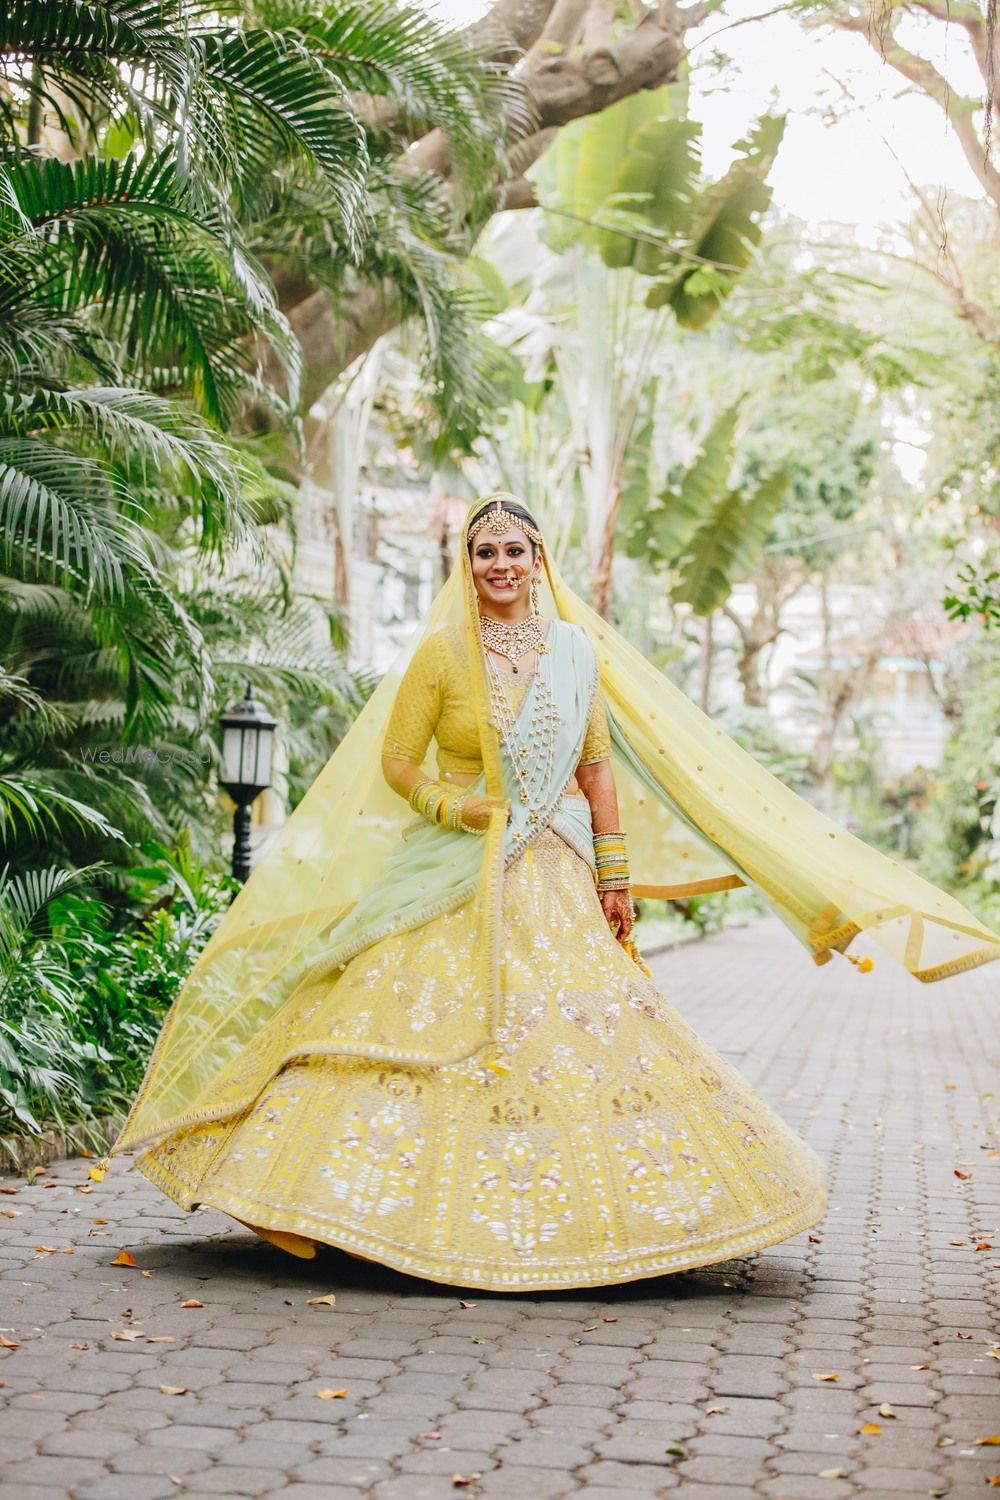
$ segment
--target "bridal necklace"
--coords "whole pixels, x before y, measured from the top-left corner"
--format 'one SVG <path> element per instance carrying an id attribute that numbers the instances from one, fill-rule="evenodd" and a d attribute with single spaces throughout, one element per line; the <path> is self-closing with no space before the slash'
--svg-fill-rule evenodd
<path id="1" fill-rule="evenodd" d="M 545 675 L 541 670 L 536 674 L 530 716 L 526 723 L 522 723 L 518 707 L 511 703 L 504 680 L 509 674 L 494 664 L 487 654 L 487 671 L 493 719 L 498 732 L 504 757 L 516 782 L 521 803 L 527 808 L 529 825 L 538 825 L 542 820 L 549 797 L 554 769 L 556 736 L 562 719 Z M 536 633 L 528 645 L 510 644 L 510 650 L 494 647 L 510 658 L 511 649 L 522 655 L 531 648 L 544 655 L 550 650 L 537 627 L 545 621 L 536 615 L 514 626 L 503 626 L 504 630 L 516 631 L 519 626 L 534 624 Z M 481 617 L 484 624 L 489 617 Z"/>
<path id="2" fill-rule="evenodd" d="M 530 825 L 541 822 L 550 791 L 554 765 L 556 735 L 561 721 L 554 699 L 541 673 L 537 675 L 531 713 L 526 726 L 521 724 L 517 710 L 510 702 L 503 678 L 509 675 L 492 665 L 489 669 L 492 707 L 504 755 L 518 788 L 519 798 L 527 810 Z"/>
<path id="3" fill-rule="evenodd" d="M 540 656 L 548 652 L 549 648 L 545 640 L 546 617 L 532 614 L 511 624 L 481 613 L 480 618 L 482 638 L 485 646 L 510 660 L 513 672 L 518 673 L 517 660 L 533 650 Z"/>

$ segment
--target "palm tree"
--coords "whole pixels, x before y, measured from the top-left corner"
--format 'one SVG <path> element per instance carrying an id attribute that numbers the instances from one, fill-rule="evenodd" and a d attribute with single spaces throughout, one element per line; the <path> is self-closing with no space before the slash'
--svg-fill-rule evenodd
<path id="1" fill-rule="evenodd" d="M 372 256 L 382 265 L 413 229 L 422 197 L 417 179 L 384 187 L 379 143 L 414 114 L 451 128 L 460 166 L 471 170 L 483 152 L 474 124 L 479 71 L 417 13 L 390 4 L 209 12 L 184 0 L 165 5 L 123 0 L 101 7 L 33 0 L 8 7 L 0 21 L 0 510 L 0 632 L 7 672 L 0 682 L 0 834 L 11 853 L 53 838 L 66 858 L 83 858 L 89 844 L 159 832 L 205 800 L 205 751 L 216 711 L 249 672 L 290 693 L 308 693 L 321 711 L 299 724 L 298 777 L 303 780 L 362 698 L 366 686 L 344 669 L 340 623 L 313 603 L 298 599 L 267 535 L 267 522 L 292 520 L 292 497 L 254 443 L 223 437 L 249 401 L 266 404 L 292 427 L 298 395 L 298 348 L 277 307 L 273 284 L 251 244 L 253 226 L 268 226 L 272 262 L 324 252 L 330 267 Z M 161 747 L 182 742 L 190 758 L 105 769 L 80 759 L 82 747 L 141 746 L 154 736 Z M 315 217 L 296 238 L 287 209 L 309 201 Z M 237 552 L 256 579 L 228 579 L 221 564 Z M 441 276 L 430 234 L 424 247 L 428 286 Z"/>

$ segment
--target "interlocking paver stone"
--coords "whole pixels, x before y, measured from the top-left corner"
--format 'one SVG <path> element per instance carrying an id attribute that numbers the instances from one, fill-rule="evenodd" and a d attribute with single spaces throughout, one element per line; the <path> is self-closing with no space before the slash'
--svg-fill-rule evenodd
<path id="1" fill-rule="evenodd" d="M 989 1030 L 997 981 L 988 967 L 929 990 L 881 961 L 865 979 L 839 962 L 817 972 L 779 925 L 765 921 L 653 959 L 658 983 L 682 1013 L 829 1162 L 831 1212 L 814 1231 L 736 1262 L 617 1287 L 533 1296 L 483 1294 L 430 1285 L 330 1251 L 295 1262 L 213 1211 L 181 1215 L 121 1159 L 87 1194 L 86 1161 L 57 1162 L 37 1185 L 5 1178 L 20 1213 L 0 1239 L 0 1330 L 22 1348 L 0 1351 L 0 1500 L 257 1500 L 442 1500 L 456 1492 L 485 1500 L 651 1500 L 675 1491 L 689 1500 L 879 1500 L 944 1491 L 950 1500 L 973 1500 L 1000 1464 L 975 1438 L 1000 1429 L 1000 1363 L 989 1355 L 1000 1319 L 996 1255 L 975 1252 L 1000 1221 L 1000 1172 L 991 1154 Z M 110 1265 L 119 1248 L 129 1248 L 150 1277 Z M 309 1307 L 308 1298 L 334 1290 L 337 1307 Z M 37 1243 L 75 1249 L 72 1256 L 39 1254 Z M 346 1398 L 321 1401 L 318 1389 L 344 1386 Z M 881 1434 L 860 1435 L 863 1422 L 879 1422 Z"/>

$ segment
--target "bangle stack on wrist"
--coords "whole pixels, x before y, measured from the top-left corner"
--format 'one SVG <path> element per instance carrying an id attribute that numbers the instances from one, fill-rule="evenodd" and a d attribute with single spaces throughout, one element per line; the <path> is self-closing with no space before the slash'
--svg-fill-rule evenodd
<path id="1" fill-rule="evenodd" d="M 597 888 L 599 892 L 618 889 L 629 890 L 630 878 L 626 851 L 625 834 L 619 830 L 594 834 L 593 839 L 597 879 Z"/>
<path id="2" fill-rule="evenodd" d="M 438 780 L 427 779 L 415 785 L 408 797 L 409 803 L 418 814 L 441 826 L 472 833 L 485 833 L 484 829 L 475 828 L 464 823 L 462 816 L 464 805 L 469 795 L 468 790 L 451 787 Z"/>

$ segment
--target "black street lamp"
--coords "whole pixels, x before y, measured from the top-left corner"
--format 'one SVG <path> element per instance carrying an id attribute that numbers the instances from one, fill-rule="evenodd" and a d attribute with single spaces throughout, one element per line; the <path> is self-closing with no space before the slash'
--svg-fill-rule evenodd
<path id="1" fill-rule="evenodd" d="M 244 696 L 219 717 L 222 734 L 222 768 L 219 782 L 235 803 L 232 871 L 234 878 L 242 883 L 249 877 L 251 866 L 250 832 L 251 820 L 250 807 L 255 798 L 271 785 L 274 733 L 277 722 L 253 696 L 249 681 Z"/>

